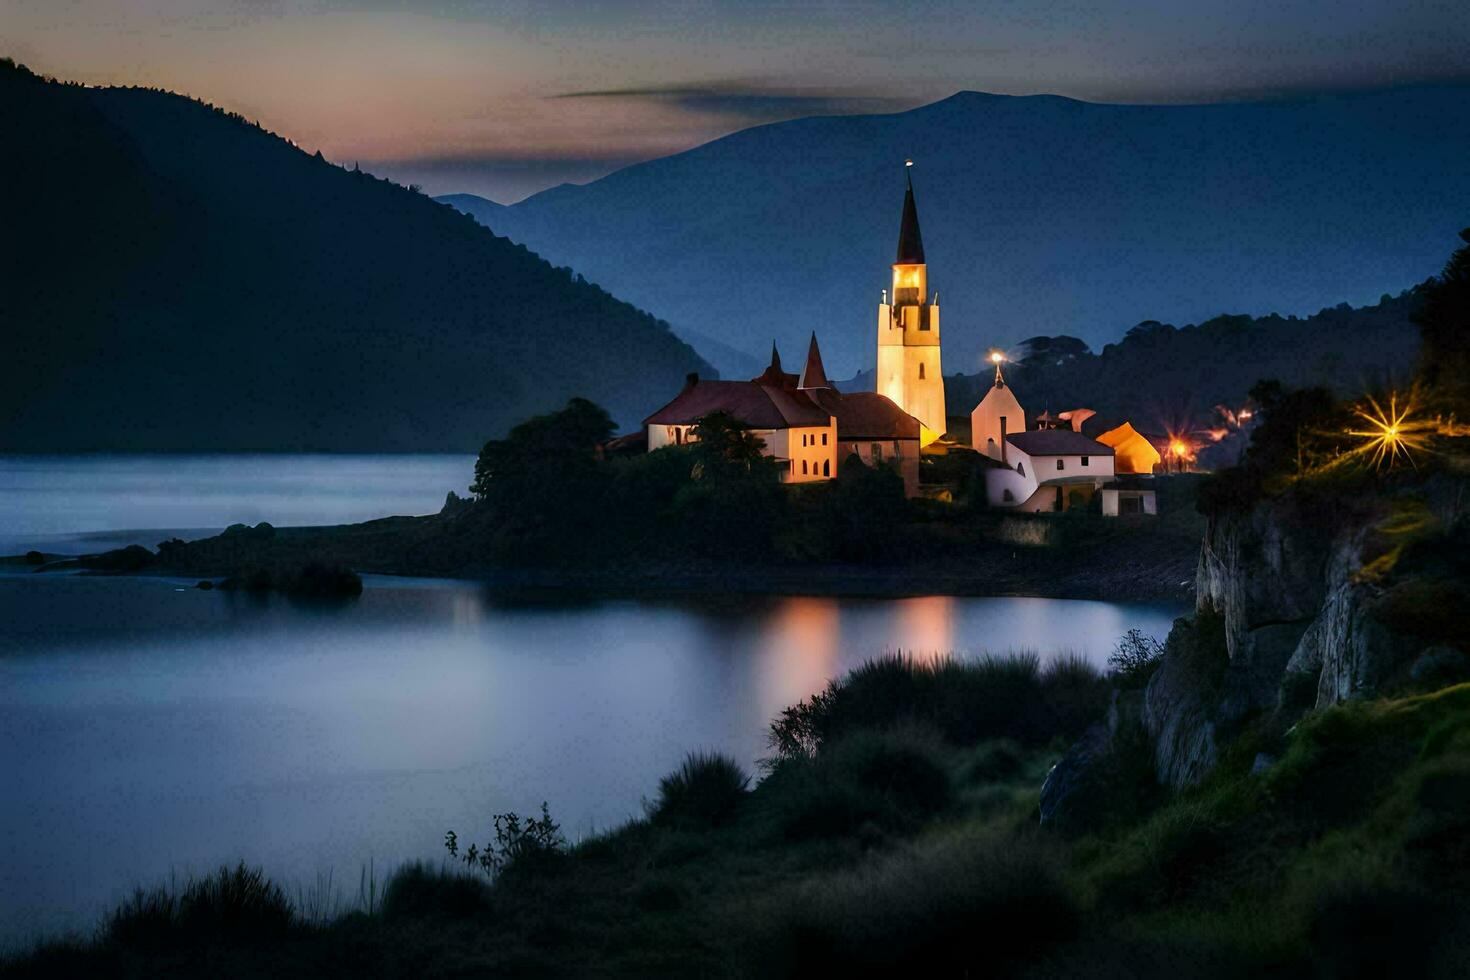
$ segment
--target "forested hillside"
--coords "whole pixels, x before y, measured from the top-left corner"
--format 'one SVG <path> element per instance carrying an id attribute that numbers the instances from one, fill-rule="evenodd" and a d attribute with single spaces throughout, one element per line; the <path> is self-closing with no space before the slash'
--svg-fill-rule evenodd
<path id="1" fill-rule="evenodd" d="M 237 116 L 171 93 L 133 88 L 90 88 L 45 80 L 7 61 L 0 65 L 0 208 L 4 216 L 0 261 L 0 450 L 473 450 L 520 419 L 581 394 L 609 407 L 621 425 L 634 425 L 705 362 L 658 320 L 415 191 L 325 161 Z"/>

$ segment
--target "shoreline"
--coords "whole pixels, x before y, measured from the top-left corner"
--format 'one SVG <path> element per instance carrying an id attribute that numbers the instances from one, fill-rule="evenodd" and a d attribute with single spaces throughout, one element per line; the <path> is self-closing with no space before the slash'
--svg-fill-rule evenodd
<path id="1" fill-rule="evenodd" d="M 1192 577 L 1169 582 L 1157 574 L 1138 576 L 1139 569 L 1111 569 L 1108 573 L 1081 571 L 1062 576 L 1016 573 L 998 576 L 977 569 L 927 568 L 919 572 L 908 566 L 811 565 L 670 567 L 654 565 L 642 568 L 622 568 L 603 571 L 548 568 L 475 568 L 454 572 L 417 569 L 361 568 L 363 574 L 405 578 L 435 579 L 474 584 L 528 599 L 637 597 L 709 599 L 730 595 L 748 596 L 895 599 L 940 596 L 960 598 L 1040 598 L 1090 601 L 1192 603 L 1196 591 Z M 30 564 L 24 555 L 0 556 L 0 575 L 73 573 L 90 577 L 151 576 L 189 581 L 215 581 L 231 573 L 223 566 L 210 570 L 152 567 L 131 570 L 101 568 L 88 564 L 101 555 L 65 556 L 48 555 L 45 565 Z"/>

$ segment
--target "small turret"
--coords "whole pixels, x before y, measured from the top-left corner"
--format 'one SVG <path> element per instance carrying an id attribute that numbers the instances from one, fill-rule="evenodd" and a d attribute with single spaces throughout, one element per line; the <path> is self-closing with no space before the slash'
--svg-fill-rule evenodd
<path id="1" fill-rule="evenodd" d="M 815 332 L 812 332 L 806 364 L 801 374 L 798 384 L 799 389 L 833 388 L 825 373 Z"/>

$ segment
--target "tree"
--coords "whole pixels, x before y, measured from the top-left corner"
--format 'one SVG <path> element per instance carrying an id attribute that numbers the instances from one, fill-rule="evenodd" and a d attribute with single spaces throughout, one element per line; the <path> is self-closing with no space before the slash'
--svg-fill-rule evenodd
<path id="1" fill-rule="evenodd" d="M 1438 394 L 1450 400 L 1453 407 L 1463 408 L 1470 399 L 1470 227 L 1458 233 L 1465 245 L 1454 252 L 1440 275 L 1422 289 L 1422 304 L 1413 318 L 1421 330 L 1421 375 L 1428 386 Z"/>
<path id="2" fill-rule="evenodd" d="M 741 421 L 724 411 L 716 411 L 701 417 L 692 428 L 695 452 L 703 466 L 702 476 L 717 477 L 732 474 L 751 474 L 760 473 L 770 468 L 770 459 L 764 453 L 765 443 Z"/>
<path id="3" fill-rule="evenodd" d="M 481 500 L 529 490 L 532 486 L 567 479 L 595 464 L 600 446 L 612 436 L 614 426 L 607 411 L 585 398 L 572 398 L 560 411 L 534 417 L 516 425 L 504 439 L 487 441 L 476 460 L 474 482 L 469 489 Z"/>

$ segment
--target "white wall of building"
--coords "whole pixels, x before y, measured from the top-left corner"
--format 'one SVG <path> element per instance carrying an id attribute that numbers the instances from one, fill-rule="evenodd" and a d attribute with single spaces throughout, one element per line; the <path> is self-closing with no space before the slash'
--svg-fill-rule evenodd
<path id="1" fill-rule="evenodd" d="M 993 386 L 971 413 L 971 428 L 972 448 L 997 460 L 1001 460 L 1005 436 L 1026 431 L 1025 414 L 1009 386 Z M 1004 460 L 1013 466 L 1019 451 L 1007 446 Z"/>
<path id="2" fill-rule="evenodd" d="M 1112 456 L 1088 456 L 1084 467 L 1081 455 L 1053 455 L 1032 457 L 1010 444 L 1007 455 L 1009 466 L 992 468 L 986 471 L 987 500 L 990 506 L 1025 511 L 1051 511 L 1063 498 L 1058 494 L 1066 494 L 1068 484 L 1077 485 L 1080 478 L 1092 479 L 1094 487 L 1100 488 L 1102 483 L 1113 478 Z"/>

